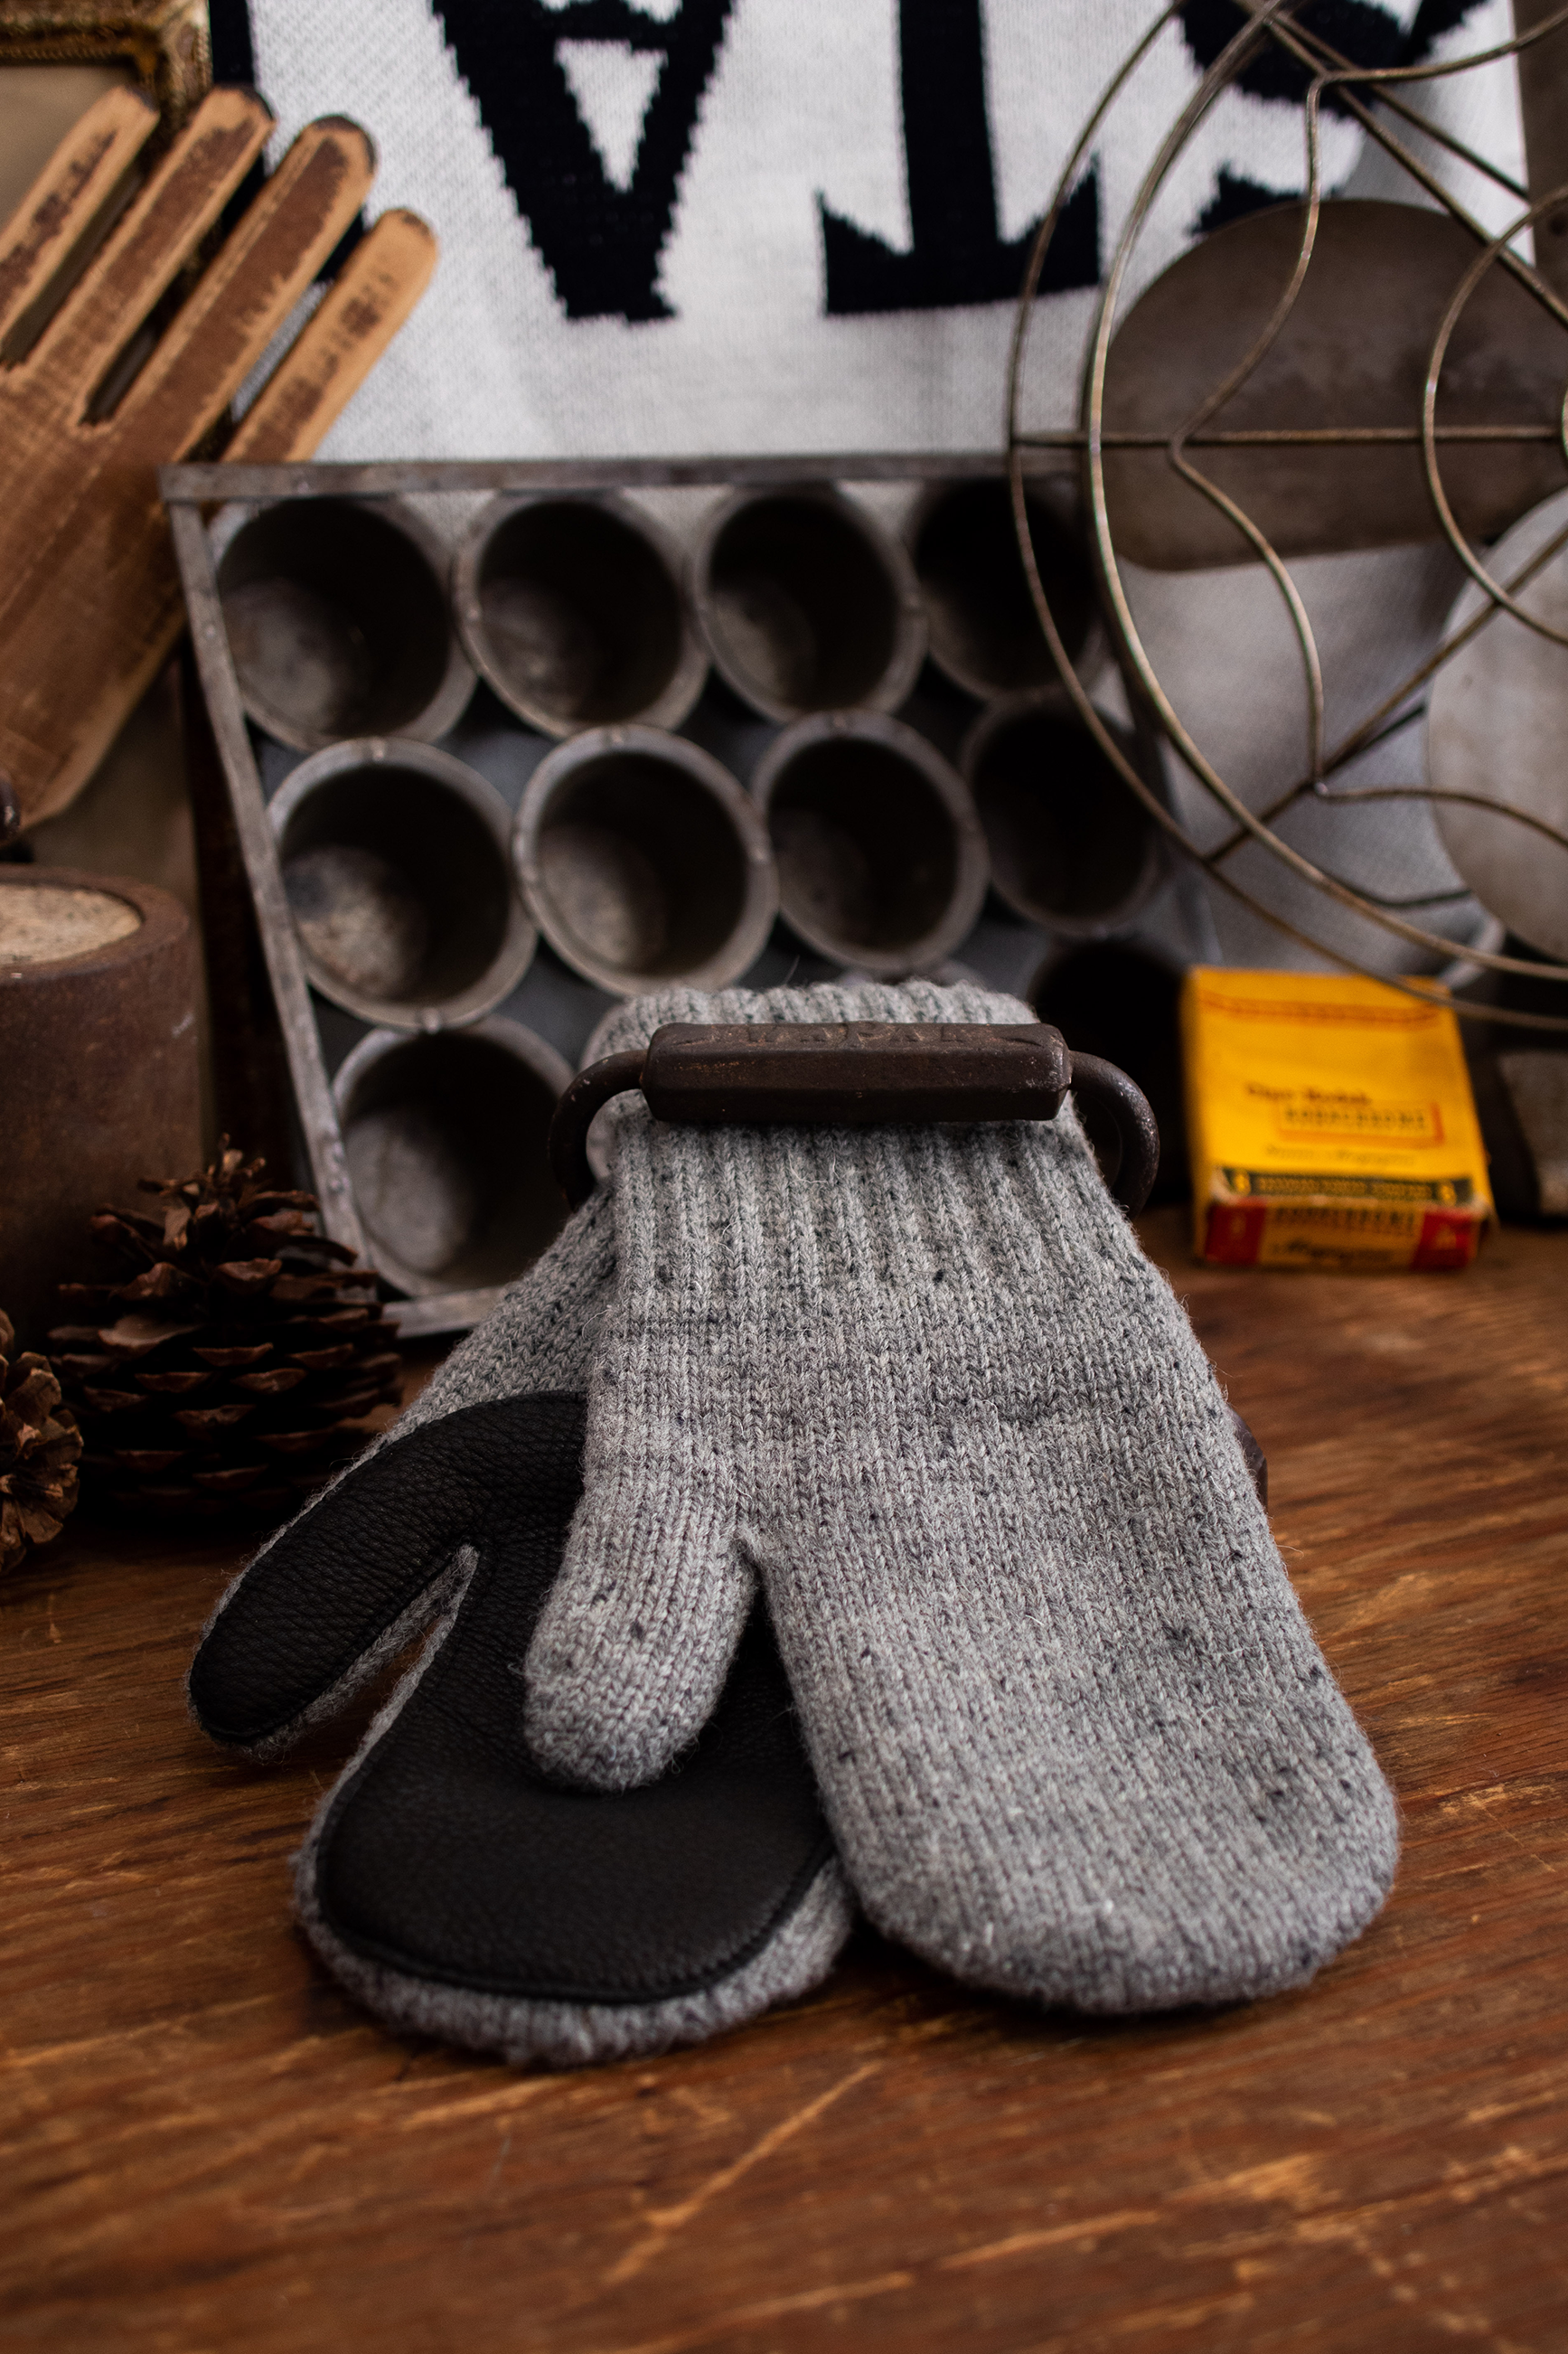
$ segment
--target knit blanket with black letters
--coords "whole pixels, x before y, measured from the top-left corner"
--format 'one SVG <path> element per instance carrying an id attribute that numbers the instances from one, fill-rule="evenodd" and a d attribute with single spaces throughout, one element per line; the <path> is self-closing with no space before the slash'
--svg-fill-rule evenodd
<path id="1" fill-rule="evenodd" d="M 280 114 L 277 153 L 309 118 L 343 111 L 372 130 L 380 155 L 376 206 L 411 205 L 437 228 L 443 256 L 431 291 L 322 450 L 332 459 L 997 447 L 1011 313 L 1032 237 L 1086 119 L 1112 73 L 1160 14 L 1151 0 L 212 0 L 217 78 L 256 82 Z M 1158 145 L 1244 18 L 1234 0 L 1185 0 L 1105 122 L 1069 201 L 1046 268 L 1047 319 L 1032 391 L 1044 423 L 1071 415 L 1081 340 L 1128 202 Z M 1183 150 L 1144 237 L 1129 293 L 1197 235 L 1303 186 L 1303 71 L 1266 45 Z M 1358 63 L 1383 66 L 1471 54 L 1511 36 L 1509 0 L 1307 0 L 1311 27 Z M 1456 80 L 1411 87 L 1410 100 L 1518 174 L 1520 147 L 1515 75 L 1508 60 Z M 1341 103 L 1323 113 L 1325 185 L 1410 197 Z M 1467 175 L 1466 198 L 1499 227 L 1512 199 Z"/>

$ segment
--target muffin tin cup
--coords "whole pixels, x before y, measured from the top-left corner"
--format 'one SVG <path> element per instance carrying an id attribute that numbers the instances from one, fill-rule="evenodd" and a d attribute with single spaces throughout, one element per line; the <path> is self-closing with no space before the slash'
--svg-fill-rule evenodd
<path id="1" fill-rule="evenodd" d="M 824 484 L 734 493 L 708 515 L 692 556 L 692 603 L 715 667 L 735 693 L 763 717 L 786 724 L 806 716 L 851 706 L 892 711 L 914 686 L 926 650 L 926 619 L 915 574 L 904 548 L 870 514 L 834 487 Z"/>
<path id="2" fill-rule="evenodd" d="M 312 752 L 347 738 L 381 735 L 432 741 L 457 723 L 471 696 L 475 679 L 449 610 L 447 550 L 412 506 L 397 499 L 291 498 L 222 509 L 212 525 L 211 541 L 224 619 L 242 704 L 257 726 L 291 749 Z"/>
<path id="3" fill-rule="evenodd" d="M 474 664 L 502 701 L 529 725 L 559 738 L 587 726 L 635 723 L 673 727 L 687 716 L 701 692 L 708 665 L 689 611 L 679 553 L 666 534 L 630 502 L 613 493 L 543 493 L 494 498 L 477 515 L 453 562 L 452 594 L 457 622 Z"/>
<path id="4" fill-rule="evenodd" d="M 307 979 L 321 994 L 364 1020 L 393 1028 L 431 1030 L 471 1023 L 496 1007 L 522 980 L 536 949 L 537 933 L 514 886 L 509 850 L 510 813 L 501 795 L 484 778 L 442 750 L 411 741 L 368 738 L 336 745 L 305 760 L 289 775 L 268 807 Z"/>
<path id="5" fill-rule="evenodd" d="M 1182 973 L 1180 962 L 1146 941 L 1060 938 L 1053 942 L 1022 994 L 1041 1021 L 1059 1030 L 1072 1050 L 1108 1061 L 1135 1081 L 1155 1115 L 1160 1141 L 1159 1163 L 1149 1206 L 1187 1197 L 1188 1171 L 1180 1018 Z M 1120 1142 L 1103 1108 L 1087 1097 L 1077 1108 L 1103 1167 L 1114 1169 Z"/>
<path id="6" fill-rule="evenodd" d="M 905 535 L 927 626 L 929 658 L 949 682 L 982 702 L 1044 687 L 1056 682 L 1056 670 L 1036 613 L 1017 538 L 1011 484 L 1004 479 L 980 476 L 934 483 L 914 503 Z M 1087 546 L 1048 493 L 1031 485 L 1024 497 L 1036 565 L 1068 658 L 1081 673 L 1093 666 L 1103 635 Z"/>
<path id="7" fill-rule="evenodd" d="M 423 1035 L 382 1028 L 366 1034 L 341 1066 L 332 1086 L 347 1168 L 370 1257 L 386 1278 L 414 1298 L 475 1291 L 510 1283 L 548 1247 L 567 1215 L 549 1170 L 546 1144 L 555 1104 L 574 1076 L 565 1058 L 524 1025 L 493 1015 L 466 1029 Z"/>
<path id="8" fill-rule="evenodd" d="M 779 870 L 780 906 L 786 922 L 806 945 L 841 964 L 887 980 L 929 970 L 951 955 L 979 916 L 987 883 L 986 840 L 962 779 L 927 739 L 909 726 L 877 711 L 821 715 L 789 726 L 767 750 L 753 779 L 752 791 L 767 823 Z"/>
<path id="9" fill-rule="evenodd" d="M 1170 854 L 1160 827 L 1104 754 L 1064 688 L 1000 700 L 980 716 L 965 740 L 960 762 L 987 839 L 992 884 L 1001 900 L 1019 917 L 1067 937 L 1103 938 L 1130 923 L 1170 874 Z M 1142 734 L 1101 713 L 1101 720 L 1156 793 L 1162 793 L 1158 751 Z"/>
<path id="10" fill-rule="evenodd" d="M 648 726 L 590 730 L 555 748 L 533 773 L 520 805 L 512 840 L 514 867 L 523 894 L 547 941 L 575 971 L 617 995 L 631 996 L 676 981 L 708 990 L 736 981 L 761 952 L 778 910 L 778 882 L 767 835 L 753 804 L 728 770 L 697 745 Z"/>

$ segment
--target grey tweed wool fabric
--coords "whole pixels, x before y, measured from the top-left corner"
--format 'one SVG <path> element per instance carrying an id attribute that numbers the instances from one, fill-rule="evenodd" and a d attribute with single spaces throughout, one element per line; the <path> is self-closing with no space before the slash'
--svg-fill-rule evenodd
<path id="1" fill-rule="evenodd" d="M 530 1744 L 562 1774 L 620 1787 L 657 1775 L 704 1723 L 760 1579 L 846 1872 L 872 1920 L 938 1965 L 983 1986 L 1103 2013 L 1224 2002 L 1297 1985 L 1364 1927 L 1387 1894 L 1398 1852 L 1394 1801 L 1307 1627 L 1246 1471 L 1216 1380 L 1178 1303 L 1107 1193 L 1070 1108 L 1051 1125 L 848 1130 L 688 1129 L 655 1122 L 633 1097 L 617 1106 L 617 1272 L 594 1365 L 582 1504 L 526 1661 Z M 642 1044 L 662 1022 L 1028 1021 L 1026 1007 L 978 991 L 915 984 L 699 996 L 677 991 L 618 1010 L 599 1034 L 601 1054 Z"/>

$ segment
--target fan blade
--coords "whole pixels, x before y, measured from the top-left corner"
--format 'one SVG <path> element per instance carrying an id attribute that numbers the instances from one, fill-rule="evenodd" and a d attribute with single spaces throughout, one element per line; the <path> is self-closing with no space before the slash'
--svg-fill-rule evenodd
<path id="1" fill-rule="evenodd" d="M 1281 556 L 1341 552 L 1431 540 L 1442 535 L 1425 480 L 1418 433 L 1431 347 L 1451 298 L 1481 249 L 1465 228 L 1438 211 L 1363 199 L 1324 203 L 1312 259 L 1287 323 L 1240 386 L 1200 430 L 1202 434 L 1384 430 L 1405 438 L 1378 442 L 1288 440 L 1249 447 L 1190 446 L 1187 461 L 1235 502 Z M 1183 255 L 1142 295 L 1115 335 L 1107 362 L 1104 434 L 1150 435 L 1155 447 L 1107 449 L 1104 464 L 1110 527 L 1118 552 L 1139 565 L 1177 571 L 1255 561 L 1258 552 L 1237 525 L 1175 470 L 1163 442 L 1190 422 L 1263 334 L 1295 269 L 1306 207 L 1294 202 L 1255 214 L 1214 233 Z M 1442 481 L 1462 530 L 1489 540 L 1568 479 L 1558 429 L 1568 363 L 1568 333 L 1505 268 L 1494 265 L 1471 292 L 1447 347 L 1437 407 L 1438 429 L 1523 429 L 1540 438 L 1445 442 L 1439 451 Z"/>

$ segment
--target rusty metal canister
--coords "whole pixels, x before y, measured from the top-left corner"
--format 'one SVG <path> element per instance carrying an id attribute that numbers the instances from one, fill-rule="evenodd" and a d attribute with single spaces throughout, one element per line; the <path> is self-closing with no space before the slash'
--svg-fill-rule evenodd
<path id="1" fill-rule="evenodd" d="M 821 715 L 788 728 L 768 748 L 751 788 L 766 821 L 779 869 L 781 913 L 804 943 L 839 962 L 886 979 L 928 970 L 951 955 L 979 916 L 988 879 L 984 835 L 961 777 L 922 734 L 880 712 Z"/>
<path id="2" fill-rule="evenodd" d="M 1097 741 L 1064 688 L 1001 699 L 980 716 L 965 742 L 961 761 L 988 841 L 992 885 L 1006 905 L 1026 919 L 1068 936 L 1101 937 L 1128 924 L 1169 875 L 1169 857 L 1162 831 Z M 1102 722 L 1154 793 L 1161 791 L 1158 749 L 1143 733 L 1100 713 Z"/>
<path id="3" fill-rule="evenodd" d="M 200 1164 L 201 1144 L 194 938 L 185 909 L 169 894 L 146 883 L 43 866 L 0 866 L 0 1306 L 12 1317 L 23 1346 L 41 1347 L 55 1316 L 54 1286 L 91 1273 L 88 1219 L 106 1204 L 133 1202 L 140 1177 L 188 1174 Z"/>
<path id="4" fill-rule="evenodd" d="M 514 859 L 524 897 L 551 947 L 572 969 L 612 992 L 630 996 L 677 980 L 711 990 L 737 980 L 761 950 L 779 908 L 778 884 L 768 836 L 753 803 L 726 769 L 697 745 L 648 726 L 592 729 L 556 748 L 535 771 L 524 793 L 514 832 Z"/>
<path id="5" fill-rule="evenodd" d="M 408 741 L 370 738 L 333 746 L 293 769 L 268 806 L 308 976 L 320 992 L 368 1022 L 428 1030 L 473 1021 L 498 1005 L 523 979 L 538 938 L 514 885 L 509 850 L 511 814 L 499 791 L 477 772 L 441 749 Z"/>
<path id="6" fill-rule="evenodd" d="M 906 538 L 927 616 L 931 660 L 952 683 L 982 700 L 1051 684 L 1055 668 L 1034 608 L 1018 542 L 1011 484 L 1003 479 L 981 478 L 936 483 L 917 500 L 909 518 Z M 1030 485 L 1024 498 L 1035 565 L 1069 660 L 1082 671 L 1099 632 L 1098 609 L 1088 553 L 1064 502 L 1042 486 Z"/>
<path id="7" fill-rule="evenodd" d="M 693 602 L 713 661 L 730 688 L 764 717 L 787 723 L 808 715 L 854 706 L 890 711 L 903 702 L 915 683 L 926 648 L 926 623 L 916 577 L 904 549 L 870 513 L 834 487 L 824 484 L 781 490 L 736 491 L 708 516 L 693 552 Z"/>
<path id="8" fill-rule="evenodd" d="M 335 1075 L 334 1090 L 353 1188 L 370 1257 L 388 1280 L 414 1297 L 480 1289 L 511 1281 L 546 1249 L 564 1222 L 565 1209 L 550 1172 L 546 1146 L 555 1104 L 573 1077 L 566 1059 L 531 1031 L 504 1016 L 493 1016 L 463 1029 L 413 1035 L 392 1028 L 372 1031 L 354 1048 Z"/>
<path id="9" fill-rule="evenodd" d="M 660 526 L 618 493 L 500 495 L 482 509 L 458 551 L 453 568 L 452 599 L 465 642 L 478 669 L 502 701 L 528 724 L 557 737 L 585 727 L 635 721 L 673 728 L 688 714 L 702 690 L 707 665 L 689 614 L 677 549 Z"/>
<path id="10" fill-rule="evenodd" d="M 213 546 L 225 622 L 242 700 L 250 717 L 277 741 L 310 752 L 343 738 L 395 734 L 430 742 L 456 723 L 471 695 L 475 679 L 450 618 L 447 591 L 448 556 L 440 541 L 407 501 L 320 497 L 225 507 L 213 524 Z"/>

